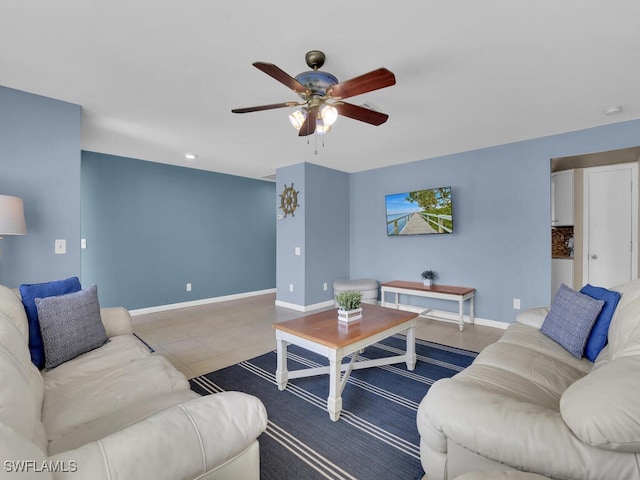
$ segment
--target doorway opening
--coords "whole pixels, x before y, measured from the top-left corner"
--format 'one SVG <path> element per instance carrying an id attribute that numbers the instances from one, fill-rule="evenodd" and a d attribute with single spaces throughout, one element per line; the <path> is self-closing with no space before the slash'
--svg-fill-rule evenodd
<path id="1" fill-rule="evenodd" d="M 552 282 L 551 300 L 560 284 L 565 283 L 578 291 L 584 284 L 589 283 L 599 286 L 610 287 L 628 280 L 618 281 L 616 276 L 603 276 L 602 272 L 597 273 L 599 266 L 605 267 L 607 262 L 628 261 L 631 278 L 636 278 L 638 273 L 638 211 L 637 206 L 638 164 L 640 160 L 640 146 L 603 152 L 551 159 L 552 191 L 552 223 L 551 227 L 552 239 Z M 629 230 L 631 238 L 627 244 L 631 256 L 626 260 L 613 260 L 593 250 L 598 243 L 611 246 L 619 241 L 620 234 L 627 238 L 627 233 L 615 234 L 610 230 L 611 225 L 603 226 L 586 216 L 590 210 L 595 212 L 607 202 L 612 201 L 616 194 L 606 194 L 599 183 L 606 175 L 598 175 L 599 169 L 604 174 L 609 166 L 613 171 L 624 170 L 623 164 L 632 165 L 634 169 L 630 174 L 633 178 L 633 191 L 627 189 L 628 196 L 633 202 L 629 219 L 620 207 L 607 207 L 616 209 L 618 216 L 625 216 L 625 220 L 615 220 L 613 224 L 623 222 Z M 599 202 L 589 208 L 589 183 L 585 184 L 592 177 L 591 173 L 595 173 L 592 178 L 598 185 L 592 185 L 591 190 L 601 193 L 598 200 L 595 195 L 592 201 Z M 557 223 L 556 204 L 563 204 L 559 211 L 561 220 Z M 567 184 L 572 188 L 568 196 L 564 192 Z M 618 172 L 612 177 L 619 177 L 624 174 Z M 600 216 L 611 217 L 609 213 L 605 215 L 601 212 Z M 571 209 L 571 215 L 566 215 L 567 209 Z"/>

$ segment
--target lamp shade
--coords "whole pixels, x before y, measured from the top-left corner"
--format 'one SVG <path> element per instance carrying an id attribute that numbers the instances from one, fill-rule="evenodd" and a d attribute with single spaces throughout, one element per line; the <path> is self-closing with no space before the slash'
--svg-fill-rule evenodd
<path id="1" fill-rule="evenodd" d="M 4 195 L 0 195 L 0 235 L 23 235 L 27 233 L 24 215 L 23 200 L 19 197 Z"/>

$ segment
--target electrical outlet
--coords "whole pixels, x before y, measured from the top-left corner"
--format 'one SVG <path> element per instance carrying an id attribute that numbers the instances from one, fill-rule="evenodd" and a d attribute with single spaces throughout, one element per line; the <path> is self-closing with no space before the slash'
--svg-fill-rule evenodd
<path id="1" fill-rule="evenodd" d="M 188 292 L 192 291 L 192 282 L 191 284 L 190 282 L 186 284 L 186 291 Z"/>
<path id="2" fill-rule="evenodd" d="M 521 308 L 520 299 L 518 298 L 514 298 L 513 301 L 513 308 L 517 310 L 519 310 Z"/>
<path id="3" fill-rule="evenodd" d="M 293 284 L 289 284 L 289 291 L 292 292 L 293 292 L 294 287 Z"/>
<path id="4" fill-rule="evenodd" d="M 323 284 L 323 290 L 326 291 L 328 290 L 328 286 L 326 282 Z"/>
<path id="5" fill-rule="evenodd" d="M 55 254 L 66 254 L 66 240 L 64 239 L 56 239 L 55 242 L 54 250 Z"/>

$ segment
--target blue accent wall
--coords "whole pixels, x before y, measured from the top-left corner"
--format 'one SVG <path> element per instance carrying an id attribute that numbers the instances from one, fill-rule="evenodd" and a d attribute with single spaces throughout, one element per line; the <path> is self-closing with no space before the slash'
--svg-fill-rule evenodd
<path id="1" fill-rule="evenodd" d="M 309 163 L 303 163 L 283 168 L 277 170 L 277 198 L 278 214 L 284 217 L 277 222 L 277 301 L 304 307 L 332 300 L 333 296 L 333 280 L 340 278 L 349 278 L 349 175 L 344 172 Z M 280 195 L 285 187 L 291 187 L 292 182 L 298 194 L 299 206 L 292 215 L 283 216 L 283 212 L 280 208 Z M 295 248 L 300 246 L 300 256 L 295 255 Z M 290 291 L 289 285 L 293 285 L 293 292 Z M 326 282 L 328 290 L 323 290 Z"/>
<path id="2" fill-rule="evenodd" d="M 277 301 L 300 306 L 305 306 L 305 281 L 306 277 L 304 255 L 306 255 L 305 240 L 305 228 L 307 191 L 305 181 L 305 163 L 295 165 L 278 169 L 276 173 L 276 194 L 274 200 L 277 210 L 277 266 L 276 271 Z M 293 213 L 285 216 L 281 207 L 281 195 L 285 187 L 293 187 L 298 193 L 298 206 Z M 301 247 L 301 256 L 295 256 L 295 247 Z M 290 291 L 289 285 L 293 285 L 293 291 Z"/>
<path id="3" fill-rule="evenodd" d="M 306 225 L 306 254 L 305 305 L 312 305 L 333 299 L 333 281 L 339 278 L 349 278 L 349 241 L 350 237 L 349 212 L 349 177 L 347 173 L 312 164 L 306 164 L 306 188 L 307 192 Z M 327 291 L 323 289 L 323 283 L 327 283 Z"/>
<path id="4" fill-rule="evenodd" d="M 630 121 L 565 134 L 547 137 L 352 174 L 350 180 L 351 233 L 350 242 L 350 272 L 352 278 L 371 277 L 383 282 L 394 280 L 420 281 L 420 271 L 431 269 L 438 272 L 438 283 L 473 287 L 477 288 L 476 317 L 512 323 L 517 312 L 513 308 L 513 298 L 520 298 L 522 309 L 550 303 L 551 260 L 550 219 L 550 158 L 636 146 L 640 144 L 640 121 Z M 385 229 L 384 195 L 439 186 L 452 186 L 454 234 L 405 237 L 387 237 Z M 401 298 L 403 304 L 424 304 L 419 299 Z M 436 308 L 451 309 L 451 304 L 442 306 L 431 301 L 428 305 Z"/>
<path id="5" fill-rule="evenodd" d="M 82 152 L 82 237 L 87 239 L 87 247 L 82 254 L 82 284 L 98 283 L 101 305 L 120 305 L 133 309 L 177 303 L 275 288 L 276 244 L 274 196 L 275 184 L 271 182 L 90 152 Z M 192 292 L 186 292 L 186 283 L 192 283 Z"/>
<path id="6" fill-rule="evenodd" d="M 0 245 L 3 251 L 0 257 L 0 283 L 14 288 L 22 283 L 36 283 L 80 275 L 80 106 L 0 86 L 0 194 L 13 195 L 23 198 L 27 228 L 27 236 L 5 236 Z M 66 239 L 67 253 L 59 256 L 54 253 L 54 243 L 56 239 Z"/>

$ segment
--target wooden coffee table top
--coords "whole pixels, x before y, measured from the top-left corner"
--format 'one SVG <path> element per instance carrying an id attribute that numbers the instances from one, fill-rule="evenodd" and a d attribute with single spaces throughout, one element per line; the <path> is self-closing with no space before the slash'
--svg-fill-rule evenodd
<path id="1" fill-rule="evenodd" d="M 274 329 L 286 332 L 332 348 L 340 348 L 417 317 L 417 313 L 403 311 L 370 304 L 362 304 L 363 312 L 363 318 L 357 321 L 348 323 L 338 321 L 337 309 L 306 315 L 296 319 L 273 324 Z"/>

